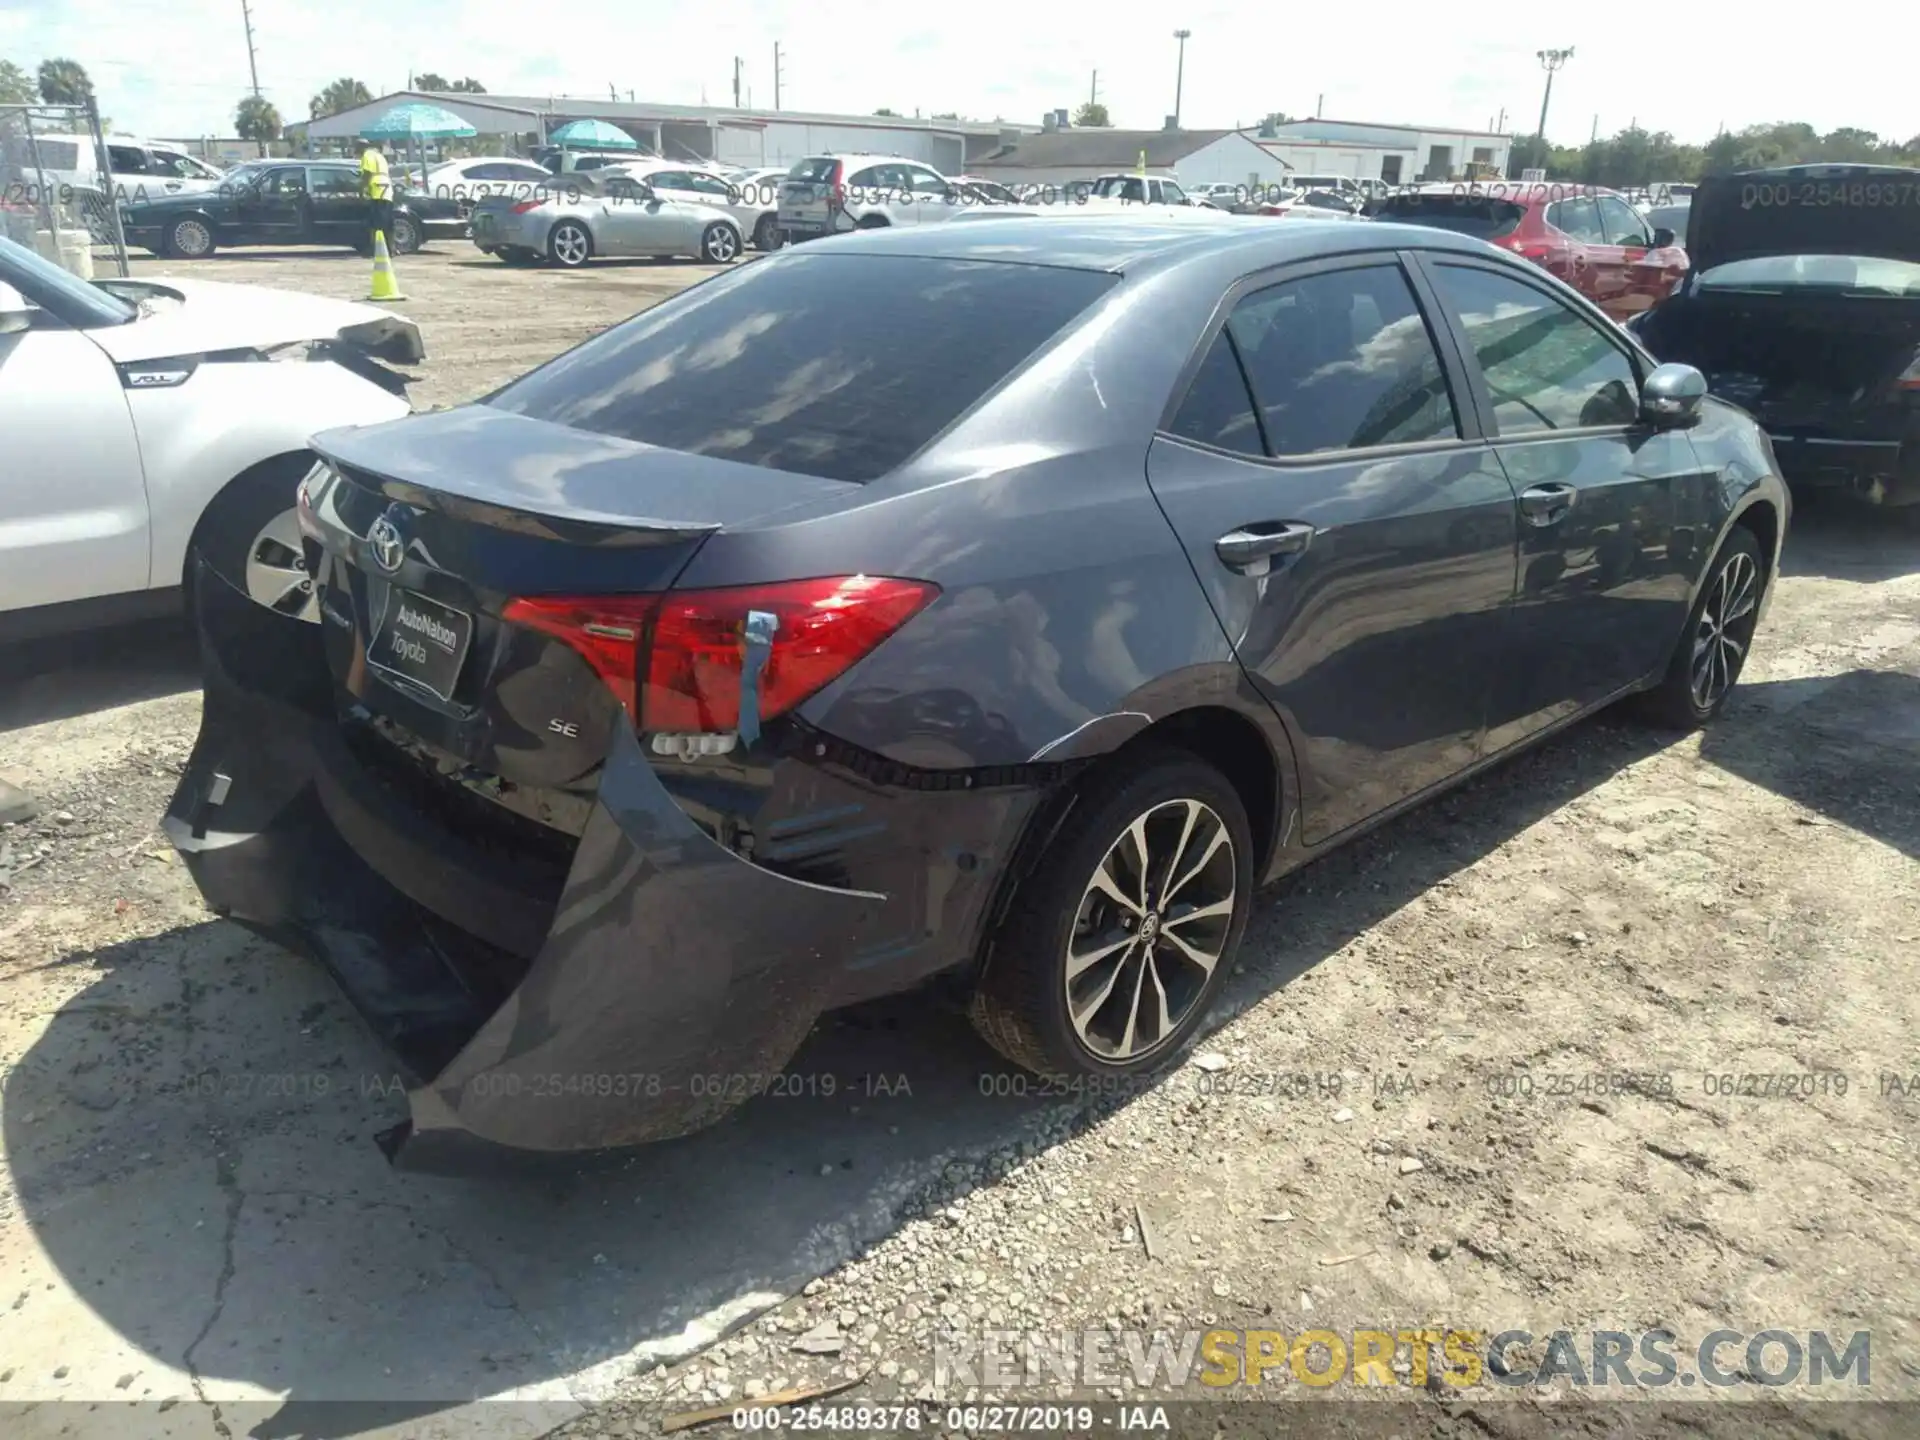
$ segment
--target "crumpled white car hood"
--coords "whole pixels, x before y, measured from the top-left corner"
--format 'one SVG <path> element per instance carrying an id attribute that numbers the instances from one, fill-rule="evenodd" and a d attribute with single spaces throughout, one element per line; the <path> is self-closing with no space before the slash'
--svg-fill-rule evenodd
<path id="1" fill-rule="evenodd" d="M 150 297 L 157 312 L 133 323 L 90 330 L 89 335 L 119 364 L 238 349 L 263 349 L 302 341 L 341 339 L 400 364 L 416 363 L 425 356 L 416 325 L 403 317 L 373 305 L 251 285 L 186 279 L 146 280 L 111 279 L 101 285 L 124 298 Z"/>

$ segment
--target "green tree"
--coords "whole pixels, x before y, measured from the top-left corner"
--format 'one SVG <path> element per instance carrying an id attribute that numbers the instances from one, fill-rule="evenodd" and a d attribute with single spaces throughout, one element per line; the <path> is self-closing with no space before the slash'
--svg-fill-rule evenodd
<path id="1" fill-rule="evenodd" d="M 363 82 L 349 77 L 343 77 L 332 82 L 310 100 L 310 119 L 319 120 L 372 101 L 373 97 Z"/>
<path id="2" fill-rule="evenodd" d="M 890 108 L 882 107 L 877 109 L 872 113 L 876 116 L 885 117 L 897 117 L 900 113 Z"/>
<path id="3" fill-rule="evenodd" d="M 94 98 L 94 87 L 85 69 L 77 61 L 67 58 L 51 58 L 41 62 L 36 73 L 40 100 L 49 105 L 84 105 Z"/>
<path id="4" fill-rule="evenodd" d="M 471 77 L 466 77 L 448 87 L 451 92 L 462 93 L 482 94 L 487 93 L 484 86 L 479 82 Z"/>
<path id="5" fill-rule="evenodd" d="M 426 72 L 412 76 L 411 88 L 429 92 L 448 92 L 453 88 L 451 82 L 436 72 Z"/>
<path id="6" fill-rule="evenodd" d="M 0 60 L 0 104 L 32 104 L 38 96 L 32 76 L 12 61 Z"/>
<path id="7" fill-rule="evenodd" d="M 1260 123 L 1262 127 L 1269 126 L 1275 127 L 1290 123 L 1296 118 L 1278 110 L 1265 116 Z"/>
<path id="8" fill-rule="evenodd" d="M 241 138 L 257 142 L 261 156 L 267 155 L 269 143 L 280 139 L 283 128 L 282 118 L 274 105 L 262 97 L 248 94 L 237 103 L 235 114 L 236 134 Z"/>
<path id="9" fill-rule="evenodd" d="M 1075 126 L 1097 128 L 1111 128 L 1111 122 L 1106 106 L 1096 101 L 1089 101 L 1080 105 L 1074 114 L 1072 122 Z"/>

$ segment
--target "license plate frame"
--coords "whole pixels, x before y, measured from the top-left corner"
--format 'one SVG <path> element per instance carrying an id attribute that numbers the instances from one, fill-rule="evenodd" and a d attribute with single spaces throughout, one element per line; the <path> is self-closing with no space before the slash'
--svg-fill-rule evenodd
<path id="1" fill-rule="evenodd" d="M 413 591 L 391 586 L 365 651 L 369 667 L 450 703 L 472 644 L 474 625 L 472 614 Z M 420 623 L 406 624 L 402 615 L 410 606 Z M 437 632 L 443 628 L 452 632 L 451 644 Z"/>

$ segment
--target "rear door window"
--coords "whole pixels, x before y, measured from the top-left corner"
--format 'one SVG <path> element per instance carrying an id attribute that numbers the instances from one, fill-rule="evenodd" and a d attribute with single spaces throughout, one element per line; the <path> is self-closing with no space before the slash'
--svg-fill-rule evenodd
<path id="1" fill-rule="evenodd" d="M 1431 335 L 1402 270 L 1390 264 L 1338 270 L 1291 280 L 1254 292 L 1240 302 L 1227 324 L 1256 398 L 1270 449 L 1281 456 L 1458 438 L 1461 430 Z"/>
<path id="2" fill-rule="evenodd" d="M 1627 354 L 1590 321 L 1541 289 L 1482 268 L 1442 263 L 1434 265 L 1435 286 L 1458 313 L 1465 341 L 1486 381 L 1500 435 L 1632 424 L 1638 413 L 1638 379 Z"/>
<path id="3" fill-rule="evenodd" d="M 1619 197 L 1609 195 L 1599 197 L 1596 202 L 1609 244 L 1638 248 L 1648 248 L 1651 242 L 1646 223 L 1635 210 Z"/>
<path id="4" fill-rule="evenodd" d="M 1594 199 L 1586 197 L 1577 197 L 1549 205 L 1545 218 L 1550 225 L 1575 239 L 1588 244 L 1603 245 L 1608 243 Z"/>
<path id="5" fill-rule="evenodd" d="M 1059 267 L 901 256 L 884 259 L 796 253 L 776 265 L 749 265 L 683 292 L 549 362 L 487 399 L 495 408 L 569 427 L 778 470 L 855 482 L 871 481 L 904 463 L 1119 282 L 1112 274 Z"/>
<path id="6" fill-rule="evenodd" d="M 1265 448 L 1250 389 L 1228 330 L 1223 329 L 1214 341 L 1168 429 L 1170 434 L 1205 445 L 1249 456 L 1264 456 Z"/>

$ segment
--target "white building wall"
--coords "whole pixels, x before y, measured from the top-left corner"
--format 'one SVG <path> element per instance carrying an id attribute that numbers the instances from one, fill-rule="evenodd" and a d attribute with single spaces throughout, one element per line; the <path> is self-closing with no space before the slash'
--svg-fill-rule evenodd
<path id="1" fill-rule="evenodd" d="M 1229 135 L 1221 138 L 1179 161 L 1174 170 L 1178 183 L 1188 188 L 1211 184 L 1225 184 L 1262 186 L 1283 182 L 1288 172 L 1283 161 L 1241 135 Z"/>
<path id="2" fill-rule="evenodd" d="M 965 142 L 960 134 L 943 134 L 922 128 L 892 128 L 800 122 L 769 121 L 761 132 L 761 153 L 741 164 L 782 165 L 816 155 L 866 152 L 893 155 L 920 161 L 943 174 L 963 173 Z"/>
<path id="3" fill-rule="evenodd" d="M 1291 173 L 1302 175 L 1334 175 L 1357 179 L 1383 178 L 1391 168 L 1387 163 L 1390 156 L 1400 157 L 1400 183 L 1411 183 L 1419 173 L 1418 152 L 1411 146 L 1402 150 L 1368 147 L 1348 147 L 1324 144 L 1289 144 L 1269 142 L 1264 148 L 1291 166 Z"/>
<path id="4" fill-rule="evenodd" d="M 1105 173 L 1139 174 L 1137 164 L 1120 167 L 1048 167 L 996 165 L 982 162 L 968 172 L 1019 190 L 1028 186 L 1064 185 L 1075 182 L 1090 181 Z M 1145 174 L 1173 178 L 1185 184 L 1184 174 L 1177 174 L 1171 166 L 1148 166 Z"/>

